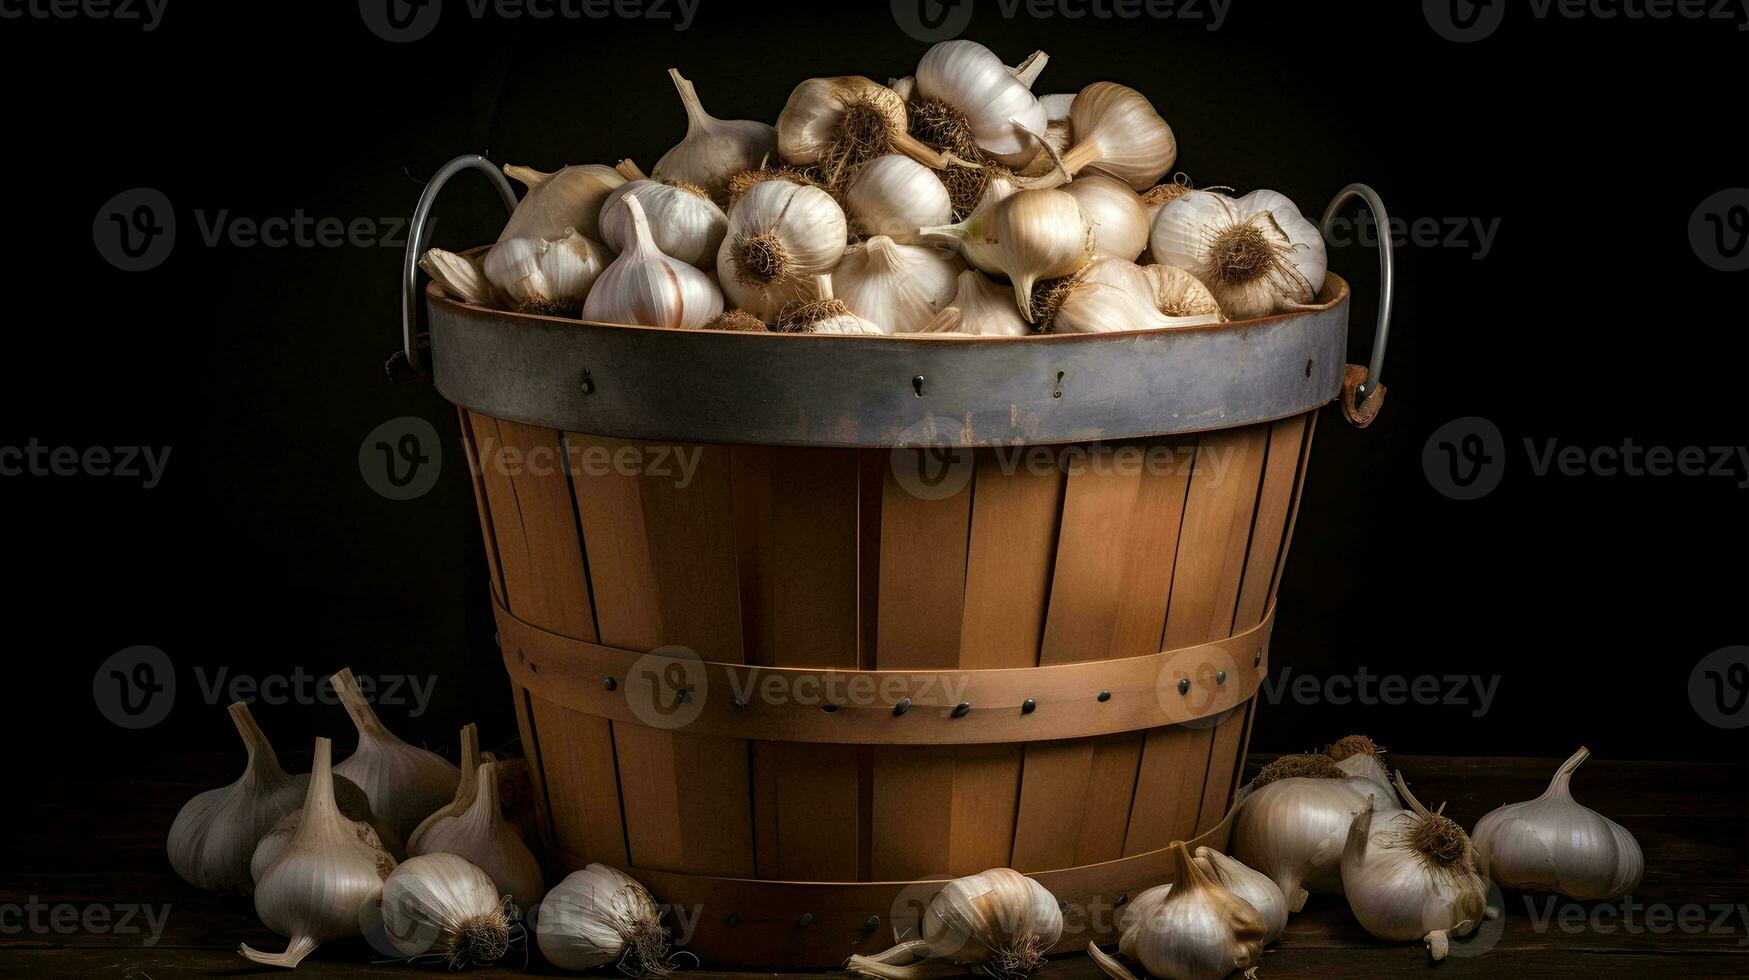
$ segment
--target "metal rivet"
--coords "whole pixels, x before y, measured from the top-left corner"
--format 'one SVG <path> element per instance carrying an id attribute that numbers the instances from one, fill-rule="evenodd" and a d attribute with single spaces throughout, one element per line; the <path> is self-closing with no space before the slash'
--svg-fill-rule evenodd
<path id="1" fill-rule="evenodd" d="M 863 922 L 863 928 L 865 932 L 872 932 L 877 929 L 881 921 L 879 915 L 871 915 Z"/>
<path id="2" fill-rule="evenodd" d="M 1114 902 L 1114 908 L 1119 908 L 1126 904 L 1128 900 L 1127 894 L 1120 894 Z"/>
<path id="3" fill-rule="evenodd" d="M 1307 362 L 1305 369 L 1305 377 L 1309 378 L 1312 376 L 1313 364 L 1313 360 L 1309 359 Z"/>
<path id="4" fill-rule="evenodd" d="M 797 921 L 798 928 L 805 928 L 811 925 L 814 921 L 814 916 L 810 913 L 804 913 Z"/>
<path id="5" fill-rule="evenodd" d="M 738 926 L 741 922 L 741 916 L 737 913 L 731 913 L 725 918 L 724 922 L 727 927 L 733 928 Z"/>
<path id="6" fill-rule="evenodd" d="M 827 704 L 822 706 L 821 710 L 827 714 L 834 713 L 838 710 L 838 706 L 835 704 Z"/>
<path id="7" fill-rule="evenodd" d="M 746 708 L 748 703 L 744 697 L 737 695 L 732 698 L 732 704 L 734 708 L 741 709 Z"/>
<path id="8" fill-rule="evenodd" d="M 894 716 L 900 716 L 906 713 L 910 708 L 912 704 L 912 700 L 908 697 L 903 697 L 894 705 L 893 712 Z"/>
<path id="9" fill-rule="evenodd" d="M 1263 653 L 1260 647 L 1254 653 L 1253 663 L 1254 667 L 1260 665 Z"/>
<path id="10" fill-rule="evenodd" d="M 1218 685 L 1224 685 L 1227 678 L 1227 673 L 1223 670 L 1217 672 L 1216 679 Z"/>
<path id="11" fill-rule="evenodd" d="M 1034 712 L 1037 707 L 1036 700 L 1029 698 L 1024 701 L 1021 707 L 1022 714 L 1029 714 Z"/>
<path id="12" fill-rule="evenodd" d="M 677 701 L 684 704 L 691 703 L 692 699 L 692 694 L 690 690 L 686 689 L 679 689 L 676 694 Z"/>
<path id="13" fill-rule="evenodd" d="M 530 671 L 533 673 L 538 673 L 539 668 L 537 663 L 529 662 L 528 666 Z"/>
<path id="14" fill-rule="evenodd" d="M 1059 910 L 1063 912 L 1067 912 L 1069 908 L 1069 903 L 1065 900 L 1059 900 Z"/>
<path id="15" fill-rule="evenodd" d="M 1183 695 L 1188 693 L 1190 686 L 1190 682 L 1188 678 L 1182 678 L 1178 683 L 1178 692 Z"/>
<path id="16" fill-rule="evenodd" d="M 916 397 L 922 397 L 925 378 L 922 374 L 913 377 L 912 384 Z"/>
<path id="17" fill-rule="evenodd" d="M 589 370 L 585 369 L 583 372 L 580 384 L 580 388 L 585 395 L 594 394 L 596 387 Z"/>
<path id="18" fill-rule="evenodd" d="M 1098 701 L 1102 703 L 1110 700 L 1112 696 L 1109 690 L 1102 690 L 1098 696 Z"/>
<path id="19" fill-rule="evenodd" d="M 525 662 L 525 654 L 523 650 L 519 649 L 517 651 L 517 658 L 519 663 Z"/>
<path id="20" fill-rule="evenodd" d="M 604 689 L 611 692 L 617 689 L 617 681 L 613 676 L 608 676 L 603 678 L 603 685 Z"/>
<path id="21" fill-rule="evenodd" d="M 970 712 L 971 707 L 968 702 L 960 702 L 952 711 L 951 716 L 955 718 L 963 717 Z"/>

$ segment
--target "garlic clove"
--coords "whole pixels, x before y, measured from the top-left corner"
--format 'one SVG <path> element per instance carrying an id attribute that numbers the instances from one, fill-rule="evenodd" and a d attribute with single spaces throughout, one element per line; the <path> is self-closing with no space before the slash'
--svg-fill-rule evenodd
<path id="1" fill-rule="evenodd" d="M 1011 291 L 975 270 L 967 269 L 957 275 L 954 295 L 943 311 L 954 310 L 952 318 L 939 317 L 924 328 L 923 333 L 962 332 L 970 335 L 1019 337 L 1032 333 L 1033 329 L 1019 313 Z"/>
<path id="2" fill-rule="evenodd" d="M 1004 275 L 1011 281 L 1017 306 L 1027 320 L 1033 321 L 1031 289 L 1036 281 L 1072 275 L 1092 260 L 1093 230 L 1073 197 L 1057 189 L 1020 190 L 958 224 L 922 229 L 923 241 L 950 245 L 958 249 L 969 264 L 983 272 Z"/>
<path id="3" fill-rule="evenodd" d="M 605 323 L 695 329 L 724 310 L 723 294 L 702 270 L 664 254 L 656 245 L 638 193 L 633 193 L 622 199 L 633 224 L 633 241 L 604 271 L 582 306 L 583 319 Z"/>
<path id="4" fill-rule="evenodd" d="M 891 154 L 874 159 L 865 165 L 850 184 L 845 199 L 845 208 L 857 233 L 866 236 L 884 235 L 901 244 L 914 244 L 919 240 L 919 228 L 947 224 L 952 220 L 952 204 L 947 189 L 934 171 L 903 155 Z"/>
<path id="5" fill-rule="evenodd" d="M 1162 313 L 1170 317 L 1214 317 L 1202 322 L 1223 322 L 1227 319 L 1211 292 L 1191 274 L 1176 267 L 1157 265 L 1146 265 L 1141 268 L 1152 287 L 1155 307 Z"/>
<path id="6" fill-rule="evenodd" d="M 1630 894 L 1640 883 L 1644 870 L 1643 854 L 1635 837 L 1619 824 L 1575 801 L 1570 790 L 1571 778 L 1590 753 L 1583 746 L 1559 767 L 1546 791 L 1534 800 L 1500 807 L 1482 818 L 1473 831 L 1478 870 L 1504 887 L 1522 891 L 1549 891 L 1582 901 L 1615 899 Z"/>
<path id="7" fill-rule="evenodd" d="M 832 282 L 838 296 L 854 314 L 877 325 L 882 334 L 913 332 L 932 321 L 955 296 L 960 263 L 943 251 L 932 247 L 899 244 L 885 236 L 876 236 L 847 252 L 834 273 Z"/>
<path id="8" fill-rule="evenodd" d="M 171 866 L 185 882 L 207 891 L 251 891 L 254 885 L 248 869 L 258 840 L 288 813 L 296 812 L 306 795 L 302 786 L 282 769 L 270 744 L 243 702 L 234 703 L 227 708 L 248 755 L 245 770 L 238 780 L 226 786 L 198 794 L 182 807 L 170 827 L 166 847 Z"/>
<path id="9" fill-rule="evenodd" d="M 432 247 L 419 260 L 420 267 L 437 282 L 446 295 L 458 301 L 494 309 L 505 309 L 508 305 L 507 295 L 486 277 L 482 262 L 478 257 L 463 255 Z"/>
<path id="10" fill-rule="evenodd" d="M 762 160 L 777 152 L 777 132 L 774 126 L 750 120 L 721 120 L 710 115 L 703 107 L 693 84 L 672 67 L 668 72 L 676 87 L 686 111 L 688 124 L 684 138 L 657 161 L 651 173 L 658 180 L 701 186 L 712 199 L 726 199 L 728 178 L 734 173 L 758 166 Z"/>
<path id="11" fill-rule="evenodd" d="M 669 184 L 647 179 L 629 181 L 608 195 L 599 218 L 604 245 L 616 252 L 622 252 L 632 245 L 635 231 L 624 201 L 629 194 L 636 194 L 646 216 L 655 245 L 664 254 L 704 270 L 714 269 L 717 252 L 727 229 L 727 216 L 711 199 L 705 187 L 689 184 Z"/>
<path id="12" fill-rule="evenodd" d="M 1172 130 L 1144 95 L 1131 88 L 1109 82 L 1094 82 L 1077 94 L 1071 106 L 1070 119 L 1075 142 L 1064 154 L 1065 163 L 1071 176 L 1089 168 L 1125 181 L 1136 191 L 1147 190 L 1169 171 L 1176 158 L 1176 140 Z"/>
<path id="13" fill-rule="evenodd" d="M 1077 178 L 1062 188 L 1074 198 L 1094 228 L 1096 257 L 1113 257 L 1128 261 L 1135 260 L 1148 245 L 1149 229 L 1148 214 L 1140 196 L 1122 181 L 1099 174 L 1090 174 Z"/>

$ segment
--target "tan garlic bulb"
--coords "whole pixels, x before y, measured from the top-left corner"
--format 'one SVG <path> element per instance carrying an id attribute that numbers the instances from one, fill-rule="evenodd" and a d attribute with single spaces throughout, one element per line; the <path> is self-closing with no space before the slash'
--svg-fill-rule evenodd
<path id="1" fill-rule="evenodd" d="M 1070 120 L 1075 142 L 1062 156 L 1071 176 L 1090 168 L 1124 181 L 1137 192 L 1150 188 L 1168 171 L 1176 160 L 1176 141 L 1172 131 L 1145 96 L 1133 89 L 1111 82 L 1096 82 L 1083 89 L 1073 101 Z"/>
<path id="2" fill-rule="evenodd" d="M 964 39 L 939 42 L 926 53 L 916 72 L 916 94 L 919 99 L 936 99 L 962 112 L 972 140 L 983 154 L 1009 166 L 1021 166 L 1031 162 L 1038 152 L 1027 132 L 1043 132 L 1048 124 L 1045 112 L 1026 82 L 1017 77 L 993 52 L 978 43 Z M 1034 57 L 1041 71 L 1045 58 Z"/>
<path id="3" fill-rule="evenodd" d="M 448 297 L 458 301 L 492 309 L 504 309 L 509 307 L 508 297 L 486 275 L 481 258 L 477 255 L 458 254 L 432 247 L 420 258 L 419 265 L 439 286 Z"/>
<path id="4" fill-rule="evenodd" d="M 1236 199 L 1211 191 L 1191 191 L 1160 207 L 1150 232 L 1150 249 L 1153 262 L 1185 269 L 1207 286 L 1229 318 L 1240 320 L 1269 315 L 1297 304 L 1311 303 L 1322 287 L 1326 273 L 1326 249 L 1320 233 L 1287 198 L 1273 191 L 1256 191 Z"/>
<path id="5" fill-rule="evenodd" d="M 1072 196 L 1055 189 L 1020 190 L 958 224 L 923 229 L 923 240 L 955 246 L 970 265 L 984 272 L 1006 276 L 1013 286 L 1016 302 L 1026 319 L 1032 321 L 1032 286 L 1039 280 L 1073 275 L 1093 258 L 1093 229 Z"/>
<path id="6" fill-rule="evenodd" d="M 920 955 L 972 966 L 987 974 L 1017 980 L 1030 974 L 1045 962 L 1045 954 L 1059 941 L 1063 931 L 1063 918 L 1057 899 L 1038 882 L 1005 867 L 948 881 L 925 909 L 921 925 L 922 946 L 907 942 L 876 956 L 852 956 L 844 967 L 855 975 L 886 980 L 909 980 L 920 975 L 920 964 L 890 962 Z"/>
<path id="7" fill-rule="evenodd" d="M 1191 274 L 1174 266 L 1148 265 L 1141 267 L 1153 289 L 1155 305 L 1162 313 L 1170 317 L 1215 317 L 1214 323 L 1227 320 L 1211 292 Z"/>
<path id="8" fill-rule="evenodd" d="M 1384 760 L 1384 751 L 1366 736 L 1357 734 L 1343 737 L 1326 748 L 1324 754 L 1330 757 L 1340 769 L 1352 776 L 1369 780 L 1376 785 L 1379 796 L 1393 807 L 1401 808 L 1401 801 L 1397 798 L 1393 783 Z"/>
<path id="9" fill-rule="evenodd" d="M 1114 257 L 1132 263 L 1148 245 L 1149 227 L 1147 211 L 1140 196 L 1122 181 L 1099 174 L 1084 174 L 1061 188 L 1076 199 L 1083 213 L 1093 225 L 1095 239 L 1095 256 L 1100 257 Z"/>
<path id="10" fill-rule="evenodd" d="M 994 282 L 977 270 L 967 269 L 957 275 L 954 295 L 942 312 L 918 332 L 922 334 L 952 333 L 973 336 L 1025 336 L 1033 332 L 1033 327 L 1020 315 L 1010 288 Z"/>
<path id="11" fill-rule="evenodd" d="M 812 299 L 791 302 L 780 310 L 773 327 L 774 332 L 793 333 L 880 335 L 887 332 L 878 325 L 855 314 L 848 305 L 835 296 L 831 275 L 814 276 Z"/>
<path id="12" fill-rule="evenodd" d="M 812 298 L 813 277 L 834 271 L 847 246 L 848 230 L 844 213 L 830 195 L 818 188 L 775 179 L 753 185 L 731 209 L 727 231 L 717 257 L 718 278 L 731 304 L 769 322 L 785 304 Z"/>
<path id="13" fill-rule="evenodd" d="M 382 885 L 381 912 L 384 939 L 399 956 L 419 961 L 430 956 L 451 970 L 496 964 L 509 950 L 512 938 L 512 919 L 493 881 L 479 868 L 453 854 L 432 854 L 415 857 L 399 864 Z"/>
<path id="14" fill-rule="evenodd" d="M 856 233 L 865 236 L 884 235 L 901 244 L 915 244 L 920 236 L 919 228 L 946 224 L 952 221 L 952 205 L 947 189 L 936 172 L 908 157 L 889 153 L 868 162 L 851 182 L 845 197 L 845 206 Z"/>
<path id="15" fill-rule="evenodd" d="M 1252 906 L 1267 927 L 1261 943 L 1267 945 L 1280 937 L 1288 918 L 1286 900 L 1279 888 L 1269 877 L 1246 866 L 1235 858 L 1208 847 L 1198 847 L 1192 860 L 1195 865 L 1212 879 Z M 1146 889 L 1118 909 L 1114 924 L 1120 936 L 1132 926 L 1150 916 L 1171 892 L 1173 885 L 1169 883 Z"/>
<path id="16" fill-rule="evenodd" d="M 476 724 L 468 723 L 460 731 L 461 755 L 460 777 L 452 800 L 428 815 L 405 840 L 408 854 L 421 854 L 420 841 L 425 831 L 439 819 L 465 812 L 471 804 L 477 794 L 477 772 L 482 762 L 482 758 L 478 743 L 478 733 Z"/>
<path id="17" fill-rule="evenodd" d="M 1342 880 L 1339 862 L 1354 813 L 1364 809 L 1393 810 L 1389 802 L 1378 798 L 1372 782 L 1343 773 L 1328 756 L 1320 755 L 1285 756 L 1267 765 L 1243 791 L 1236 809 L 1230 840 L 1231 854 L 1245 865 L 1270 877 L 1282 891 L 1290 911 L 1297 912 L 1304 906 L 1308 890 L 1324 894 L 1341 894 Z"/>
<path id="18" fill-rule="evenodd" d="M 1590 752 L 1583 746 L 1560 766 L 1546 791 L 1534 800 L 1500 807 L 1482 818 L 1473 831 L 1477 868 L 1485 876 L 1506 887 L 1526 892 L 1551 892 L 1582 901 L 1611 900 L 1630 894 L 1640 883 L 1644 869 L 1643 854 L 1634 836 L 1619 824 L 1578 803 L 1571 794 L 1569 781 Z"/>
<path id="19" fill-rule="evenodd" d="M 654 244 L 663 254 L 706 271 L 714 270 L 717 252 L 727 229 L 727 215 L 712 201 L 706 189 L 696 185 L 665 183 L 648 179 L 634 179 L 611 192 L 604 203 L 599 220 L 604 244 L 615 252 L 623 252 L 634 244 L 635 230 L 624 198 L 634 193 L 645 213 Z"/>
<path id="20" fill-rule="evenodd" d="M 398 861 L 406 856 L 405 844 L 390 826 L 376 817 L 363 790 L 343 776 L 333 775 L 332 780 L 334 798 L 341 817 L 352 830 L 362 838 L 372 834 L 379 847 Z M 250 884 L 246 890 L 252 890 L 253 886 L 296 836 L 304 816 L 304 810 L 300 807 L 285 815 L 260 837 L 248 864 Z M 309 774 L 294 777 L 300 793 L 307 793 Z"/>
<path id="21" fill-rule="evenodd" d="M 777 153 L 777 134 L 774 126 L 750 120 L 721 120 L 710 115 L 702 105 L 693 84 L 672 67 L 669 72 L 685 108 L 688 122 L 685 137 L 658 160 L 651 173 L 656 179 L 701 187 L 712 199 L 726 199 L 728 178 L 736 172 L 756 167 L 765 159 Z"/>
<path id="22" fill-rule="evenodd" d="M 350 669 L 341 669 L 331 679 L 340 700 L 358 731 L 358 746 L 352 755 L 334 767 L 334 772 L 356 783 L 366 794 L 373 812 L 403 841 L 425 817 L 452 798 L 460 775 L 458 767 L 429 751 L 408 744 L 390 733 L 369 705 Z"/>
<path id="23" fill-rule="evenodd" d="M 501 891 L 512 896 L 518 908 L 525 910 L 535 907 L 544 893 L 544 883 L 539 864 L 527 845 L 501 815 L 496 762 L 485 762 L 476 771 L 476 796 L 465 810 L 439 819 L 426 828 L 413 855 L 447 853 L 460 856 L 483 870 Z"/>
<path id="24" fill-rule="evenodd" d="M 968 162 L 935 150 L 910 135 L 905 100 L 890 89 L 860 75 L 807 79 L 794 90 L 777 120 L 779 154 L 785 163 L 816 168 L 826 186 L 840 189 L 866 161 L 891 152 L 900 153 L 933 168 Z"/>
<path id="25" fill-rule="evenodd" d="M 361 833 L 342 817 L 334 800 L 330 740 L 318 737 L 310 781 L 298 833 L 259 878 L 254 896 L 254 909 L 264 925 L 290 941 L 284 953 L 268 954 L 243 943 L 238 952 L 254 963 L 293 969 L 324 941 L 360 935 L 362 914 L 380 900 L 383 882 L 397 865 L 367 828 Z"/>
<path id="26" fill-rule="evenodd" d="M 1133 917 L 1120 940 L 1120 953 L 1141 965 L 1150 975 L 1165 980 L 1219 980 L 1237 971 L 1248 971 L 1259 962 L 1268 926 L 1252 905 L 1219 883 L 1192 860 L 1182 841 L 1171 844 L 1174 869 L 1174 885 L 1145 915 Z M 1087 952 L 1104 972 L 1118 980 L 1135 980 L 1134 975 L 1092 943 Z"/>
<path id="27" fill-rule="evenodd" d="M 171 826 L 166 846 L 171 866 L 185 882 L 207 891 L 250 891 L 254 885 L 248 869 L 257 842 L 281 819 L 299 808 L 306 794 L 305 787 L 281 768 L 272 747 L 243 702 L 235 702 L 227 709 L 248 753 L 245 769 L 239 779 L 229 785 L 199 793 L 181 808 Z"/>
<path id="28" fill-rule="evenodd" d="M 612 252 L 593 239 L 567 228 L 561 237 L 551 240 L 528 237 L 518 237 L 501 242 L 487 253 L 481 265 L 489 281 L 508 297 L 508 305 L 517 311 L 541 315 L 576 316 L 596 280 L 612 259 Z"/>
<path id="29" fill-rule="evenodd" d="M 1115 258 L 1102 258 L 1095 260 L 1079 273 L 1043 291 L 1043 295 L 1035 298 L 1034 318 L 1054 333 L 1098 333 L 1137 330 L 1173 329 L 1219 322 L 1219 314 L 1176 317 L 1163 314 L 1156 303 L 1153 282 L 1141 268 L 1126 260 Z"/>
<path id="30" fill-rule="evenodd" d="M 858 316 L 879 326 L 884 334 L 918 331 L 951 301 L 957 289 L 957 276 L 963 267 L 953 256 L 934 247 L 900 244 L 885 236 L 876 236 L 847 252 L 832 276 L 838 297 Z"/>
<path id="31" fill-rule="evenodd" d="M 500 243 L 517 238 L 555 240 L 563 237 L 570 228 L 589 238 L 599 240 L 597 217 L 608 193 L 626 182 L 626 178 L 614 168 L 605 165 L 591 164 L 566 167 L 555 173 L 547 173 L 525 166 L 508 165 L 503 168 L 506 175 L 530 188 L 513 212 L 499 238 Z"/>
<path id="32" fill-rule="evenodd" d="M 723 294 L 707 275 L 694 266 L 665 254 L 656 244 L 639 195 L 635 193 L 622 199 L 633 225 L 632 241 L 601 275 L 582 308 L 583 319 L 604 323 L 690 329 L 698 328 L 724 309 Z"/>

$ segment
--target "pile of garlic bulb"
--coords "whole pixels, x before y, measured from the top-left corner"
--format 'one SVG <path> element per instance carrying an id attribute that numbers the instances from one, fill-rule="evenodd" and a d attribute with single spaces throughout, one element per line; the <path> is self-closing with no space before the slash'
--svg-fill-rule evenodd
<path id="1" fill-rule="evenodd" d="M 1033 88 L 1049 57 L 1038 51 L 1014 67 L 974 40 L 950 40 L 929 48 L 912 74 L 883 85 L 862 75 L 810 78 L 797 85 L 773 124 L 710 116 L 691 82 L 669 70 L 686 111 L 687 131 L 647 175 L 634 164 L 570 166 L 550 174 L 519 165 L 504 169 L 529 190 L 492 247 L 463 255 L 432 248 L 420 264 L 452 299 L 489 308 L 615 324 L 692 329 L 959 337 L 1174 329 L 1289 312 L 1314 304 L 1324 284 L 1326 253 L 1318 231 L 1283 194 L 1261 189 L 1239 197 L 1192 188 L 1182 174 L 1168 178 L 1177 159 L 1177 136 L 1152 103 L 1136 89 L 1102 80 L 1073 93 L 1037 94 Z M 810 308 L 824 302 L 848 311 L 816 316 Z"/>

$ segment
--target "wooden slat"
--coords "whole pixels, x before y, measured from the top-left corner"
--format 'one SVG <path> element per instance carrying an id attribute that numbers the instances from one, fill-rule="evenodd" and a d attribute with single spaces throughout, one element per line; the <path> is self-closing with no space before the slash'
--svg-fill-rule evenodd
<path id="1" fill-rule="evenodd" d="M 505 591 L 500 567 L 497 542 L 493 527 L 488 492 L 483 476 L 482 462 L 473 431 L 472 414 L 458 406 L 457 414 L 475 496 L 478 516 L 481 526 L 490 592 L 501 603 L 505 602 L 504 595 Z"/>
<path id="2" fill-rule="evenodd" d="M 523 753 L 528 769 L 535 802 L 537 822 L 543 846 L 549 850 L 557 846 L 557 841 L 539 746 L 539 735 L 534 721 L 527 689 L 513 685 L 514 706 Z M 611 797 L 617 810 L 617 784 Z"/>
<path id="3" fill-rule="evenodd" d="M 1262 425 L 1204 435 L 1200 440 L 1185 509 L 1161 649 L 1192 645 L 1228 635 L 1237 603 L 1268 437 L 1268 426 Z M 1164 847 L 1172 841 L 1195 835 L 1215 731 L 1206 724 L 1199 726 L 1168 726 L 1146 734 L 1124 853 L 1132 854 Z"/>
<path id="4" fill-rule="evenodd" d="M 1027 468 L 1024 458 L 986 450 L 978 452 L 960 641 L 959 667 L 977 669 L 1036 666 L 1042 640 L 1065 476 L 1053 465 L 1049 470 Z"/>
<path id="5" fill-rule="evenodd" d="M 550 799 L 553 840 L 560 849 L 620 868 L 629 864 L 617 779 L 611 723 L 528 696 L 528 713 L 538 739 L 540 770 L 547 781 L 564 788 Z"/>

